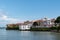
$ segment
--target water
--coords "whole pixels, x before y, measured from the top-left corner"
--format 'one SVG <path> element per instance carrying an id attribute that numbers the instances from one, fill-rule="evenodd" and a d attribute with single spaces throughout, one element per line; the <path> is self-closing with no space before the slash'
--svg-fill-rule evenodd
<path id="1" fill-rule="evenodd" d="M 24 31 L 12 30 L 8 30 L 8 31 L 4 29 L 0 29 L 0 40 L 60 40 L 60 33 L 50 32 L 38 32 L 34 31 L 36 32 Z"/>

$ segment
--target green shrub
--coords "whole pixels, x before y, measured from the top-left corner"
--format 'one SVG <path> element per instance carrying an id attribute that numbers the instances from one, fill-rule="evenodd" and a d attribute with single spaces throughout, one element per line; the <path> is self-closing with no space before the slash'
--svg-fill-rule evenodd
<path id="1" fill-rule="evenodd" d="M 50 31 L 50 28 L 30 28 L 31 31 Z"/>
<path id="2" fill-rule="evenodd" d="M 50 27 L 51 30 L 57 30 L 57 27 Z"/>

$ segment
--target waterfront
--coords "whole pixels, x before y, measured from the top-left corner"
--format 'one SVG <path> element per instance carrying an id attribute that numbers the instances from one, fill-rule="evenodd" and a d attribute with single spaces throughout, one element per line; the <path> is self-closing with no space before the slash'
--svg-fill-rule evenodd
<path id="1" fill-rule="evenodd" d="M 10 30 L 0 29 L 0 40 L 60 40 L 60 33 L 50 32 L 39 32 L 33 31 L 35 32 L 26 31 L 22 31 L 14 30 Z"/>

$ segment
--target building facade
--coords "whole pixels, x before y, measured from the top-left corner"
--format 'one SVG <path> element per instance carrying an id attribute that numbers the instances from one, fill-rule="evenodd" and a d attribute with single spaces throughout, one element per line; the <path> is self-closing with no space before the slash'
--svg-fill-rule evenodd
<path id="1" fill-rule="evenodd" d="M 23 23 L 20 23 L 19 26 L 19 30 L 30 30 L 31 25 L 32 27 L 32 22 L 27 21 Z"/>
<path id="2" fill-rule="evenodd" d="M 54 26 L 54 23 L 55 19 L 54 19 L 43 18 L 43 19 L 33 21 L 37 23 L 35 24 L 39 24 L 36 26 L 33 25 L 32 28 L 33 26 L 36 27 L 41 27 L 39 28 L 44 27 L 50 27 Z"/>

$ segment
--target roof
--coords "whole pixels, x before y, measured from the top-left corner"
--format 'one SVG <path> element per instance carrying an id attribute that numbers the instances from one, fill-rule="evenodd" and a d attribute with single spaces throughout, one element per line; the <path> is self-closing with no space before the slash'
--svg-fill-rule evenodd
<path id="1" fill-rule="evenodd" d="M 31 21 L 26 21 L 23 23 L 17 23 L 17 25 L 25 25 L 33 23 L 32 21 L 30 22 Z"/>

